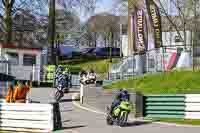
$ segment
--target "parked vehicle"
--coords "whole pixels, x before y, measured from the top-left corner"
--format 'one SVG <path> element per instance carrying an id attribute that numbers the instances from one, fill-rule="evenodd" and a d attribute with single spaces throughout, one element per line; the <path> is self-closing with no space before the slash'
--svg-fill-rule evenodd
<path id="1" fill-rule="evenodd" d="M 80 83 L 85 85 L 87 82 L 87 72 L 83 70 L 82 70 L 80 74 Z"/>
<path id="2" fill-rule="evenodd" d="M 86 83 L 89 84 L 94 84 L 96 81 L 96 74 L 94 73 L 90 73 L 87 78 Z"/>
<path id="3" fill-rule="evenodd" d="M 121 126 L 125 126 L 127 122 L 129 113 L 130 113 L 132 107 L 130 103 L 128 102 L 130 101 L 121 101 L 120 105 L 113 109 L 113 110 L 110 114 L 110 107 L 107 107 L 107 114 L 106 121 L 108 125 L 113 125 L 116 121 L 117 125 Z"/>
<path id="4" fill-rule="evenodd" d="M 95 84 L 96 80 L 96 73 L 93 71 L 88 72 L 84 71 L 82 73 L 81 71 L 80 78 L 80 83 L 85 84 Z"/>

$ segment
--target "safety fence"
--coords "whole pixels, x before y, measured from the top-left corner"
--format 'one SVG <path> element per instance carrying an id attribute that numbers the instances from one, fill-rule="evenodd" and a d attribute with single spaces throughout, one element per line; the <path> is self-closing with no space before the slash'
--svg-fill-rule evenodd
<path id="1" fill-rule="evenodd" d="M 143 115 L 144 117 L 153 118 L 175 118 L 194 119 L 200 119 L 200 94 L 185 94 L 181 95 L 149 95 L 143 96 Z"/>
<path id="2" fill-rule="evenodd" d="M 194 54 L 191 45 L 187 45 L 187 50 L 182 50 L 184 49 L 180 46 L 168 46 L 158 49 L 153 49 L 146 52 L 145 54 L 141 55 L 137 55 L 126 57 L 124 57 L 122 61 L 119 63 L 112 66 L 109 72 L 109 80 L 118 80 L 118 79 L 122 80 L 127 79 L 132 76 L 139 75 L 141 75 L 145 73 L 155 73 L 165 71 L 170 71 L 172 70 L 181 68 L 193 70 L 191 69 L 194 67 L 197 69 L 200 65 L 200 52 L 194 48 L 197 51 Z"/>

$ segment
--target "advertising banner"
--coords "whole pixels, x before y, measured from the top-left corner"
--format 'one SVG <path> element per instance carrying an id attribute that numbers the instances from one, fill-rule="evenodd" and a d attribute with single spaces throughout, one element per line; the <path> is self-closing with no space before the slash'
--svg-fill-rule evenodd
<path id="1" fill-rule="evenodd" d="M 146 0 L 146 5 L 149 16 L 149 18 L 151 25 L 153 28 L 155 43 L 155 48 L 160 48 L 161 46 L 162 38 L 161 23 L 161 17 L 159 11 L 159 9 L 156 4 L 153 0 Z"/>
<path id="2" fill-rule="evenodd" d="M 134 15 L 133 16 L 133 36 L 134 40 L 133 47 L 134 53 L 142 53 L 146 52 L 147 48 L 147 44 L 146 40 L 147 41 L 145 37 L 145 33 L 147 33 L 146 21 L 144 11 L 140 9 L 137 9 Z"/>

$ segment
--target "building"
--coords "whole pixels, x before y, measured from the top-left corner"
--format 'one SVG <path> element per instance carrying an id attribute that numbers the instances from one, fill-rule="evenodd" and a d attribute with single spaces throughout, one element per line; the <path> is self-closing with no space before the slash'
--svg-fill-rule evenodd
<path id="1" fill-rule="evenodd" d="M 13 17 L 13 26 L 12 30 L 13 30 L 12 42 L 16 47 L 25 48 L 41 48 L 48 45 L 47 33 L 48 29 L 47 30 L 48 19 L 39 19 L 37 18 L 28 11 L 26 10 L 21 9 L 17 11 Z M 1 34 L 0 38 L 0 42 L 3 43 L 4 38 L 5 34 L 5 23 L 3 20 L 3 18 L 0 18 L 1 23 L 0 28 L 0 34 Z"/>
<path id="2" fill-rule="evenodd" d="M 41 80 L 42 62 L 42 49 L 36 48 L 19 48 L 12 44 L 10 44 L 4 45 L 0 44 L 0 51 L 2 51 L 2 53 L 1 54 L 5 56 L 7 59 L 9 63 L 8 70 L 9 70 L 8 73 L 9 74 L 15 77 L 19 80 L 30 80 L 40 82 Z"/>
<path id="3" fill-rule="evenodd" d="M 4 26 L 5 24 L 2 17 L 0 20 L 1 20 L 0 31 L 1 36 L 0 41 L 0 54 L 6 56 L 9 62 L 9 74 L 16 77 L 16 79 L 23 80 L 28 80 L 32 79 L 34 81 L 40 82 L 41 80 L 41 75 L 40 77 L 42 70 L 44 61 L 43 60 L 43 51 L 42 51 L 44 47 L 48 46 L 47 31 L 48 21 L 45 17 L 37 18 L 28 11 L 26 10 L 21 9 L 17 11 L 13 17 L 13 33 L 12 43 L 10 44 L 5 44 L 4 41 L 5 30 Z"/>

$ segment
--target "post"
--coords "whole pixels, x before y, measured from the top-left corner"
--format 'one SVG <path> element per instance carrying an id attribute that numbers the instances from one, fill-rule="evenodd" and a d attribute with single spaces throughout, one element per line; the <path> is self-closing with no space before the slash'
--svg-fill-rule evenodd
<path id="1" fill-rule="evenodd" d="M 83 104 L 84 95 L 83 92 L 84 86 L 81 82 L 80 87 L 80 103 Z"/>
<path id="2" fill-rule="evenodd" d="M 35 81 L 35 65 L 33 65 L 32 68 L 32 81 Z"/>
<path id="3" fill-rule="evenodd" d="M 60 107 L 58 102 L 54 103 L 50 103 L 53 105 L 53 119 L 54 123 L 53 121 L 54 125 L 54 129 L 53 127 L 54 130 L 59 129 L 63 128 L 62 127 L 62 122 L 61 118 Z"/>
<path id="4" fill-rule="evenodd" d="M 122 58 L 122 24 L 120 24 L 120 58 Z"/>
<path id="5" fill-rule="evenodd" d="M 135 103 L 135 117 L 143 117 L 144 115 L 144 97 L 140 92 L 136 92 Z"/>
<path id="6" fill-rule="evenodd" d="M 49 37 L 49 42 L 51 46 L 51 50 L 50 53 L 51 51 L 51 56 L 50 60 L 52 61 L 49 61 L 53 64 L 56 64 L 55 54 L 54 52 L 55 48 L 54 50 L 55 35 L 55 0 L 49 0 L 49 27 L 48 31 Z"/>

